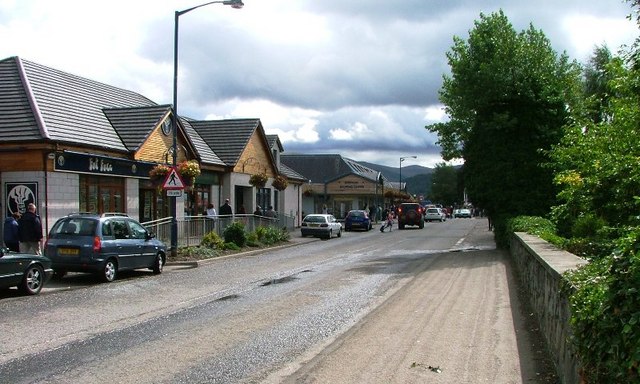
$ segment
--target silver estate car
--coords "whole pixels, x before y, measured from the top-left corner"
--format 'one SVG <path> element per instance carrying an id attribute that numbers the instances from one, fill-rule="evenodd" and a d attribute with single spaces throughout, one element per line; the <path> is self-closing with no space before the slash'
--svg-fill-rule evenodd
<path id="1" fill-rule="evenodd" d="M 342 233 L 342 226 L 332 214 L 308 214 L 303 220 L 301 226 L 301 233 L 302 237 L 309 235 L 329 239 L 334 236 L 341 237 Z"/>

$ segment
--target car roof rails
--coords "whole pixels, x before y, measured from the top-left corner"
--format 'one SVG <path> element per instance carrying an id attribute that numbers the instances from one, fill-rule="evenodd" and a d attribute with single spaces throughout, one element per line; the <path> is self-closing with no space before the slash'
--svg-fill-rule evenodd
<path id="1" fill-rule="evenodd" d="M 129 217 L 128 214 L 119 212 L 105 212 L 101 214 L 101 217 Z"/>
<path id="2" fill-rule="evenodd" d="M 86 215 L 90 215 L 95 216 L 98 214 L 94 212 L 72 212 L 67 215 L 68 216 L 73 216 Z"/>

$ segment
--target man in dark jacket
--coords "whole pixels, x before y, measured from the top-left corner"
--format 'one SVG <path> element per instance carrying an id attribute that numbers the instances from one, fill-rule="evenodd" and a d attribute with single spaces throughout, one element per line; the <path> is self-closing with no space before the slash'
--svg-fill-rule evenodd
<path id="1" fill-rule="evenodd" d="M 220 205 L 219 213 L 220 215 L 227 216 L 231 216 L 232 214 L 232 209 L 230 205 L 229 204 L 229 199 L 226 199 L 224 204 L 221 207 Z"/>
<path id="2" fill-rule="evenodd" d="M 15 252 L 19 252 L 19 239 L 18 235 L 19 227 L 18 221 L 21 217 L 20 213 L 16 212 L 6 219 L 4 223 L 3 238 L 5 246 L 10 250 Z"/>
<path id="3" fill-rule="evenodd" d="M 31 203 L 28 206 L 27 210 L 22 216 L 19 221 L 19 230 L 18 232 L 20 244 L 20 251 L 24 253 L 30 253 L 40 255 L 42 254 L 41 247 L 41 243 L 43 236 L 42 226 L 40 218 L 36 213 L 36 208 L 35 204 Z"/>

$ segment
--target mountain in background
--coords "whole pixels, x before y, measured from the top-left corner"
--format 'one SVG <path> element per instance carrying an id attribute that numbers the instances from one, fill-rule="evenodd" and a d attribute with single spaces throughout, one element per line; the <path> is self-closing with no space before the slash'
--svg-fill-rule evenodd
<path id="1" fill-rule="evenodd" d="M 406 184 L 407 192 L 413 195 L 426 197 L 429 195 L 431 188 L 431 179 L 434 169 L 417 165 L 408 165 L 402 167 L 402 181 Z M 398 168 L 375 164 L 373 163 L 359 161 L 360 164 L 374 170 L 381 172 L 386 179 L 392 182 L 398 183 L 400 180 L 400 169 Z"/>

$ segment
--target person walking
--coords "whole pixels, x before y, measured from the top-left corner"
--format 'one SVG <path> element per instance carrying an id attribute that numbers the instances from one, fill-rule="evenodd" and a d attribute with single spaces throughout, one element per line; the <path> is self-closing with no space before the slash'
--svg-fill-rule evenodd
<path id="1" fill-rule="evenodd" d="M 4 224 L 3 239 L 5 246 L 10 250 L 15 252 L 19 252 L 19 226 L 18 221 L 21 217 L 20 213 L 15 212 L 5 220 Z"/>
<path id="2" fill-rule="evenodd" d="M 386 228 L 389 228 L 389 232 L 391 232 L 392 228 L 393 220 L 393 210 L 391 209 L 386 209 L 383 211 L 383 223 L 380 229 L 381 233 L 382 231 L 383 233 Z M 387 218 L 384 218 L 385 214 Z"/>
<path id="3" fill-rule="evenodd" d="M 43 236 L 42 226 L 40 218 L 36 213 L 36 205 L 29 202 L 27 210 L 22 216 L 18 222 L 19 226 L 19 230 L 20 252 L 40 255 L 42 254 L 41 243 Z"/>

